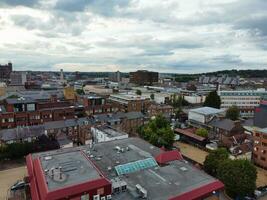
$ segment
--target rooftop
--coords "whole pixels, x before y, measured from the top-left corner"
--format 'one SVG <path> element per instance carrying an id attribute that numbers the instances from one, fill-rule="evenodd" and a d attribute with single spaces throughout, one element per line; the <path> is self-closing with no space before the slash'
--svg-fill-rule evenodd
<path id="1" fill-rule="evenodd" d="M 128 134 L 122 131 L 116 130 L 109 126 L 98 126 L 100 127 L 95 127 L 98 129 L 102 131 L 106 134 L 107 134 L 109 138 L 117 137 L 120 136 Z"/>
<path id="2" fill-rule="evenodd" d="M 128 186 L 126 192 L 114 193 L 111 199 L 118 200 L 125 199 L 130 200 L 134 200 L 139 196 L 137 187 L 147 194 L 147 199 L 159 200 L 174 199 L 178 200 L 203 197 L 202 196 L 223 188 L 223 184 L 217 180 L 182 159 L 181 155 L 174 152 L 166 152 L 154 146 L 139 138 L 126 138 L 128 139 L 116 140 L 103 143 L 99 143 L 92 146 L 84 146 L 47 152 L 33 154 L 34 166 L 36 163 L 36 159 L 39 158 L 41 167 L 45 177 L 49 191 L 61 190 L 86 182 L 100 179 L 104 176 L 111 182 L 113 188 L 122 185 Z M 160 165 L 155 161 L 159 159 L 160 154 Z M 31 168 L 27 160 L 27 167 Z M 30 176 L 32 173 L 28 168 Z"/>
<path id="3" fill-rule="evenodd" d="M 48 190 L 53 190 L 67 186 L 101 178 L 101 176 L 95 167 L 89 159 L 82 152 L 77 149 L 71 149 L 73 150 L 63 151 L 60 150 L 41 153 L 33 154 L 33 158 L 39 158 L 43 172 L 45 176 L 45 179 L 47 183 Z"/>
<path id="4" fill-rule="evenodd" d="M 123 93 L 119 94 L 116 94 L 110 95 L 110 99 L 120 99 L 128 101 L 135 100 L 144 100 L 148 98 L 146 98 L 138 95 Z"/>
<path id="5" fill-rule="evenodd" d="M 96 144 L 93 151 L 89 152 L 95 161 L 100 170 L 110 179 L 115 179 L 119 177 L 121 180 L 127 183 L 128 192 L 115 195 L 111 198 L 116 199 L 125 199 L 130 200 L 135 199 L 135 188 L 138 183 L 147 190 L 149 199 L 158 200 L 165 200 L 170 198 L 206 185 L 217 181 L 214 178 L 201 171 L 185 161 L 178 156 L 175 156 L 175 161 L 166 159 L 169 165 L 161 166 L 155 165 L 153 160 L 162 153 L 162 150 L 138 138 L 127 138 L 129 139 L 117 140 L 100 144 Z M 125 166 L 126 174 L 124 175 L 119 175 L 116 169 L 119 166 Z M 143 167 L 136 167 L 140 161 L 143 163 Z M 123 149 L 123 151 L 119 151 L 118 149 Z M 119 171 L 119 174 L 123 171 Z"/>
<path id="6" fill-rule="evenodd" d="M 208 115 L 223 113 L 225 111 L 221 109 L 218 109 L 210 107 L 199 107 L 201 108 L 192 109 L 189 111 L 194 112 L 199 114 Z"/>

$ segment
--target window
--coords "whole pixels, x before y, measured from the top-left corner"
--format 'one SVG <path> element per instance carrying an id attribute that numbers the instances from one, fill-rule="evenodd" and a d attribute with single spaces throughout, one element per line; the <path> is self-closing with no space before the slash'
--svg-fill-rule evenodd
<path id="1" fill-rule="evenodd" d="M 94 195 L 93 200 L 100 200 L 100 195 Z"/>
<path id="2" fill-rule="evenodd" d="M 89 200 L 90 198 L 89 199 L 89 194 L 85 194 L 81 196 L 81 200 Z"/>
<path id="3" fill-rule="evenodd" d="M 262 143 L 263 146 L 267 146 L 267 143 L 263 142 Z"/>
<path id="4" fill-rule="evenodd" d="M 35 111 L 35 104 L 27 104 L 27 111 Z"/>
<path id="5" fill-rule="evenodd" d="M 266 158 L 264 157 L 259 158 L 263 161 L 266 161 Z"/>

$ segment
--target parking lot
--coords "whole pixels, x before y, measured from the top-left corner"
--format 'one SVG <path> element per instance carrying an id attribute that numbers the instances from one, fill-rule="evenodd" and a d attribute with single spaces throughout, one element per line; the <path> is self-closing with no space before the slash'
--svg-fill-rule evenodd
<path id="1" fill-rule="evenodd" d="M 208 154 L 209 153 L 205 151 L 191 145 L 179 142 L 176 142 L 175 146 L 179 147 L 181 151 L 182 154 L 187 157 L 201 164 L 203 164 L 203 163 L 205 159 Z M 267 185 L 267 170 L 262 169 L 258 167 L 257 168 L 257 172 L 258 174 L 256 182 L 257 187 L 263 186 Z"/>
<path id="2" fill-rule="evenodd" d="M 1 200 L 5 200 L 7 195 L 8 189 L 18 180 L 22 180 L 27 173 L 26 171 L 26 167 L 24 166 L 19 166 L 21 167 L 17 167 L 0 171 L 0 198 Z"/>

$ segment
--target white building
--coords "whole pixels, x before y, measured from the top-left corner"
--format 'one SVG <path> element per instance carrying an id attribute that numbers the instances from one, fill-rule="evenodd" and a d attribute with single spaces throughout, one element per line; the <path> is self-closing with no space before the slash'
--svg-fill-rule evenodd
<path id="1" fill-rule="evenodd" d="M 185 95 L 183 96 L 185 100 L 192 104 L 200 104 L 205 102 L 206 96 L 192 95 L 189 96 Z"/>
<path id="2" fill-rule="evenodd" d="M 188 119 L 190 124 L 194 126 L 200 126 L 207 125 L 210 121 L 216 117 L 224 117 L 225 115 L 225 110 L 223 109 L 218 109 L 210 107 L 200 107 L 202 108 L 198 108 L 189 110 Z"/>
<path id="3" fill-rule="evenodd" d="M 259 106 L 261 100 L 266 100 L 267 98 L 267 91 L 264 90 L 266 89 L 257 89 L 259 90 L 255 90 L 225 91 L 220 91 L 219 93 L 221 100 L 221 108 L 223 108 L 227 109 L 233 105 L 238 107 L 240 111 L 240 116 L 243 117 L 253 117 L 254 115 L 254 111 L 255 107 Z"/>
<path id="4" fill-rule="evenodd" d="M 109 126 L 105 126 L 106 125 L 102 126 L 96 127 L 91 127 L 91 130 L 94 140 L 95 143 L 106 142 L 116 140 L 128 138 L 128 134 L 124 132 L 116 130 Z"/>

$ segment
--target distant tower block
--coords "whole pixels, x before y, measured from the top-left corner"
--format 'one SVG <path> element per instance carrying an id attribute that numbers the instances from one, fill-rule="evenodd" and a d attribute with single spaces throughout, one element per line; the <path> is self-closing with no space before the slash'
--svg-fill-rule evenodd
<path id="1" fill-rule="evenodd" d="M 62 83 L 64 80 L 64 78 L 63 69 L 60 69 L 60 79 Z"/>

